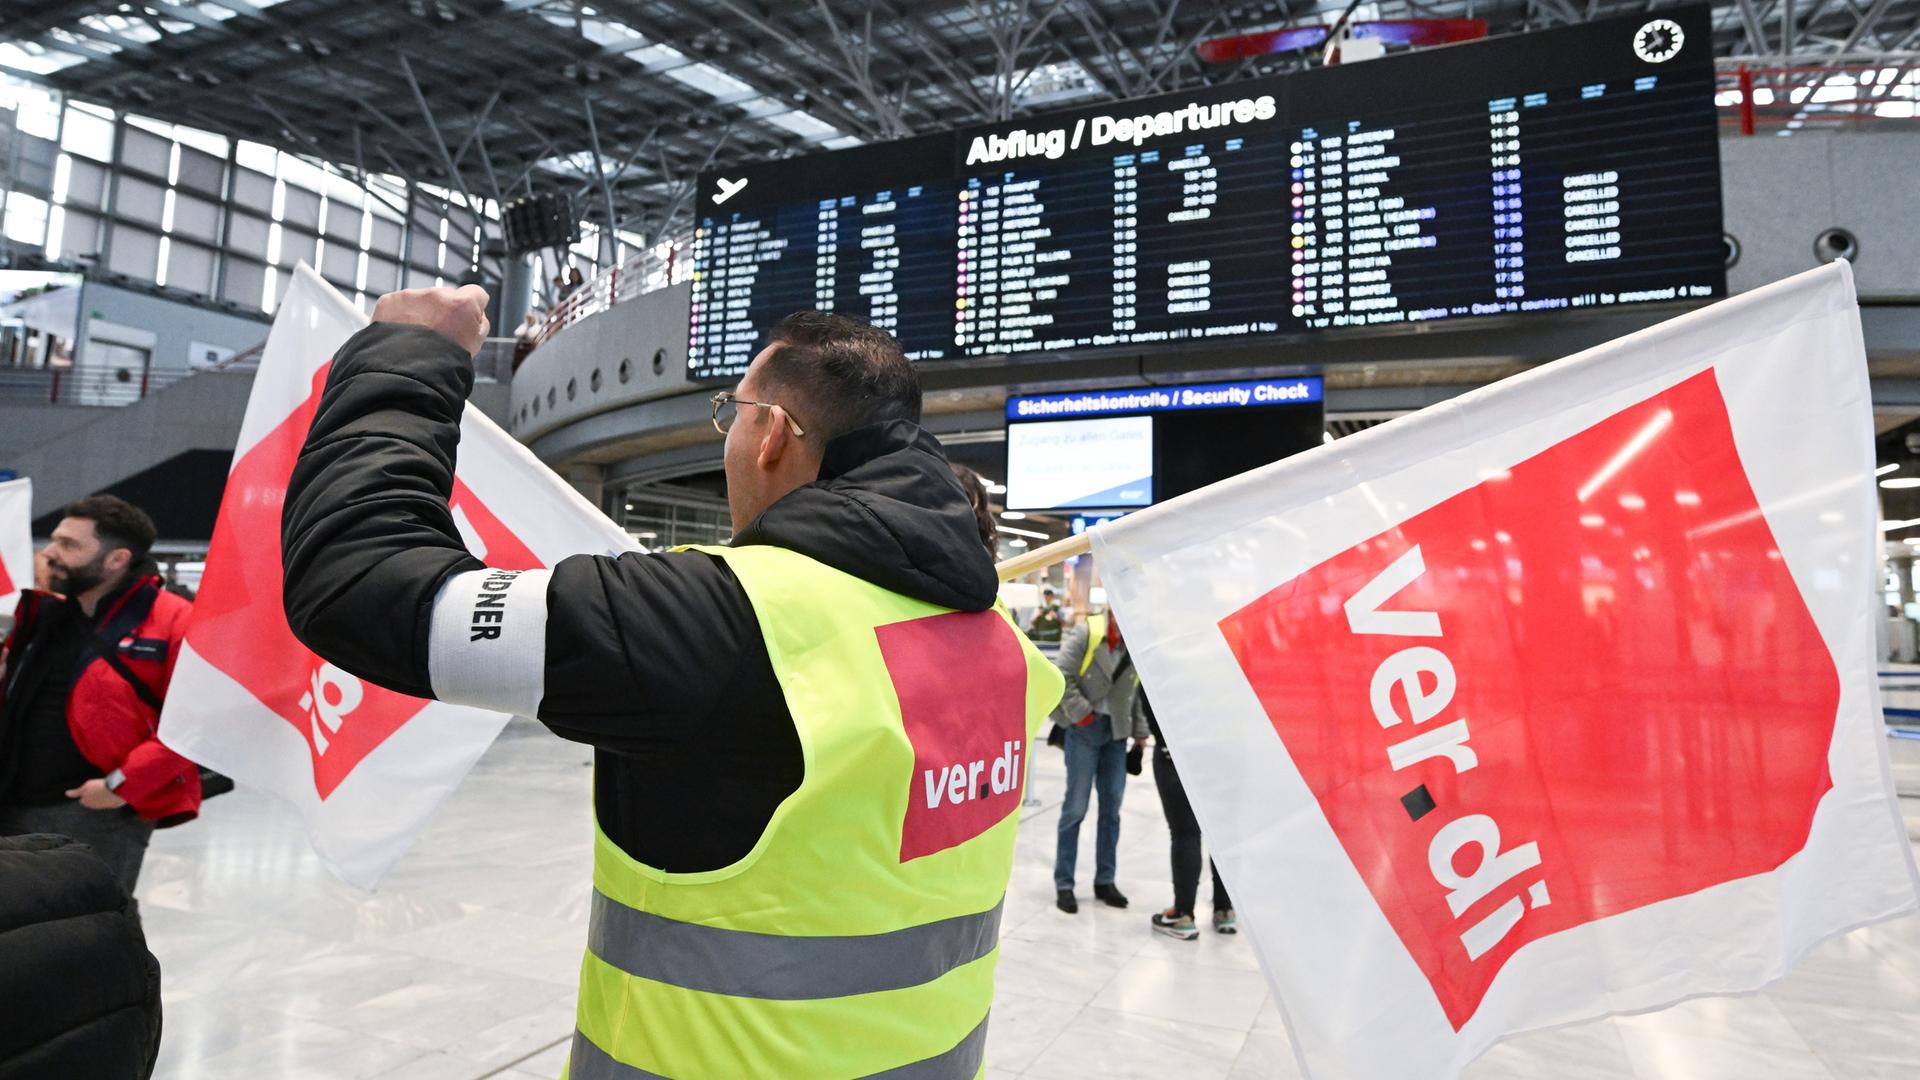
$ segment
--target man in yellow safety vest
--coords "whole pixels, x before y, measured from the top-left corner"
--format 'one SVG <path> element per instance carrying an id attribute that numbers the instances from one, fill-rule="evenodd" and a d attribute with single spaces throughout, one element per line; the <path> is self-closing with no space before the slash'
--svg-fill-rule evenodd
<path id="1" fill-rule="evenodd" d="M 891 336 L 848 318 L 809 311 L 783 320 L 735 390 L 713 396 L 712 421 L 723 432 L 732 542 L 660 554 L 569 557 L 549 571 L 493 571 L 466 552 L 448 508 L 461 416 L 485 322 L 481 289 L 406 291 L 381 298 L 371 325 L 340 348 L 288 492 L 284 517 L 285 607 L 296 634 L 335 665 L 398 691 L 536 716 L 559 736 L 595 745 L 595 877 L 569 1075 L 574 1079 L 907 1076 L 963 1080 L 980 1075 L 1002 908 L 1031 738 L 1062 693 L 1062 679 L 996 604 L 997 579 L 970 507 L 937 442 L 921 428 L 918 377 Z"/>

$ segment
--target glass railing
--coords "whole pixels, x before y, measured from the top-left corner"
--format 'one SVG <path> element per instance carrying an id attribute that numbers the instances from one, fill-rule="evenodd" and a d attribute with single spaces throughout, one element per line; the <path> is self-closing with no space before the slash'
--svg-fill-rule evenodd
<path id="1" fill-rule="evenodd" d="M 617 265 L 607 268 L 566 295 L 550 309 L 530 339 L 535 348 L 574 323 L 628 300 L 691 279 L 691 237 L 672 240 L 634 253 Z"/>

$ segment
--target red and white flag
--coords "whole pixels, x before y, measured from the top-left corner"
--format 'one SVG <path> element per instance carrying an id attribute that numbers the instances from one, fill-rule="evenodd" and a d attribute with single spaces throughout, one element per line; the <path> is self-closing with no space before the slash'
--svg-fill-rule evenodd
<path id="1" fill-rule="evenodd" d="M 508 715 L 412 698 L 374 686 L 328 664 L 299 643 L 286 623 L 282 602 L 281 514 L 289 477 L 317 406 L 334 350 L 369 320 L 302 263 L 277 311 L 251 392 L 194 612 L 167 698 L 159 732 L 165 744 L 191 759 L 288 800 L 301 812 L 317 854 L 338 877 L 368 889 L 375 885 L 505 725 Z M 497 569 L 533 569 L 581 552 L 616 553 L 635 548 L 630 537 L 479 411 L 470 405 L 465 412 L 451 507 L 470 551 Z"/>
<path id="2" fill-rule="evenodd" d="M 1868 378 L 1850 270 L 1837 262 L 1104 526 L 1091 535 L 1105 585 L 1222 873 L 1250 924 L 1304 1070 L 1314 1080 L 1450 1078 L 1504 1035 L 1768 984 L 1824 938 L 1916 909 L 1919 883 L 1890 780 L 1876 679 L 1879 550 Z"/>
<path id="3" fill-rule="evenodd" d="M 30 477 L 0 482 L 0 616 L 11 617 L 20 593 L 33 586 L 34 581 L 31 530 L 31 510 L 32 490 Z"/>

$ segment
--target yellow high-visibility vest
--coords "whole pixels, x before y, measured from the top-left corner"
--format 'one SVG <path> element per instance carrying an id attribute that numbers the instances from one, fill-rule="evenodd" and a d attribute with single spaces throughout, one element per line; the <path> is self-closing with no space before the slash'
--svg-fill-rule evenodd
<path id="1" fill-rule="evenodd" d="M 666 873 L 634 861 L 596 826 L 593 908 L 568 1076 L 573 1080 L 904 1077 L 963 1080 L 980 1076 L 1002 905 L 1010 873 L 1028 746 L 1062 693 L 1063 679 L 1000 608 L 958 613 L 896 594 L 781 547 L 698 549 L 726 561 L 752 603 L 798 736 L 806 765 L 801 786 L 780 805 L 753 851 L 732 866 L 702 873 Z"/>
<path id="2" fill-rule="evenodd" d="M 1104 643 L 1107 633 L 1107 615 L 1103 612 L 1089 615 L 1087 624 L 1089 632 L 1088 642 L 1078 669 L 1078 674 L 1084 676 L 1091 667 L 1097 648 Z"/>

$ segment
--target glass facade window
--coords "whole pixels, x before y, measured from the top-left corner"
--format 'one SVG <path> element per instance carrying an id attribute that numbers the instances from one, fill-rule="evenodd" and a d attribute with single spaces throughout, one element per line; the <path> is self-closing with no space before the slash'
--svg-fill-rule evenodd
<path id="1" fill-rule="evenodd" d="M 110 115 L 102 116 L 97 109 L 69 106 L 66 112 L 60 147 L 68 154 L 76 155 L 100 162 L 111 162 L 113 155 L 114 123 Z"/>
<path id="2" fill-rule="evenodd" d="M 57 93 L 39 85 L 0 74 L 0 109 L 15 111 L 13 123 L 16 130 L 28 135 L 51 140 L 59 138 L 60 100 Z M 0 63 L 7 62 L 0 57 Z"/>
<path id="3" fill-rule="evenodd" d="M 486 199 L 469 208 L 459 193 L 385 174 L 368 177 L 365 186 L 342 170 L 261 144 L 83 103 L 67 103 L 53 90 L 0 74 L 0 109 L 12 112 L 22 165 L 0 197 L 0 244 L 54 258 L 95 257 L 106 269 L 206 297 L 271 309 L 285 285 L 281 275 L 303 260 L 363 306 L 390 289 L 461 279 L 478 264 L 483 232 L 497 232 L 498 207 Z"/>
<path id="4" fill-rule="evenodd" d="M 47 201 L 21 191 L 14 191 L 8 198 L 5 205 L 5 234 L 10 239 L 24 245 L 39 247 L 44 245 L 49 207 Z"/>

